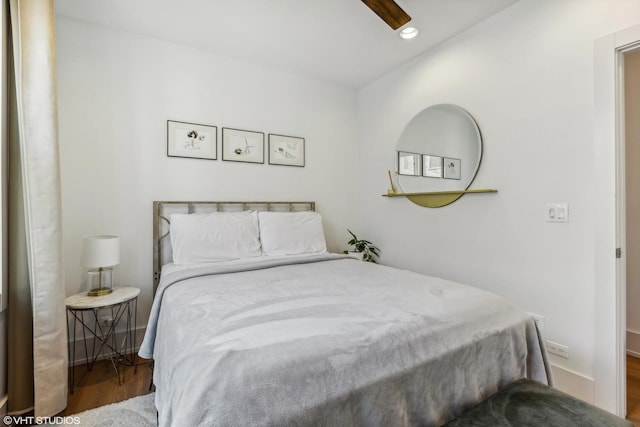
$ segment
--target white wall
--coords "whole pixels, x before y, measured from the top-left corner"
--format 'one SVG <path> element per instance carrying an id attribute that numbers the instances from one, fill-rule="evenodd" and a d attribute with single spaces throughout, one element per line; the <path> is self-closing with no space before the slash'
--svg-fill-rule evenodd
<path id="1" fill-rule="evenodd" d="M 605 1 L 591 0 L 522 0 L 511 7 L 362 89 L 358 97 L 362 183 L 369 183 L 359 189 L 361 233 L 381 246 L 385 263 L 465 282 L 499 293 L 521 308 L 545 316 L 544 337 L 569 346 L 570 360 L 550 356 L 553 364 L 572 375 L 559 375 L 558 387 L 593 401 L 594 343 L 594 201 L 592 194 L 598 175 L 597 160 L 593 156 L 593 94 L 594 40 L 640 21 L 640 2 L 628 0 Z M 474 115 L 483 135 L 485 153 L 473 188 L 498 188 L 497 195 L 469 195 L 450 206 L 437 209 L 420 208 L 407 200 L 380 197 L 387 187 L 386 169 L 393 169 L 393 150 L 404 125 L 421 109 L 437 103 L 456 103 Z M 545 203 L 566 202 L 570 208 L 569 224 L 545 223 Z"/>
<path id="2" fill-rule="evenodd" d="M 120 283 L 140 287 L 142 292 L 139 304 L 138 325 L 146 324 L 152 298 L 152 200 L 316 200 L 318 210 L 326 217 L 325 228 L 330 250 L 343 249 L 348 236 L 345 228 L 353 227 L 356 219 L 354 199 L 357 156 L 356 94 L 353 90 L 218 56 L 212 53 L 65 18 L 57 18 L 58 83 L 65 268 L 68 296 L 81 291 L 82 268 L 79 264 L 81 239 L 84 235 L 108 233 L 121 236 L 121 264 L 116 268 Z M 166 154 L 166 123 L 167 119 L 218 125 L 219 151 L 221 127 L 228 127 L 306 137 L 306 164 L 305 168 L 188 159 L 168 158 Z"/>
<path id="3" fill-rule="evenodd" d="M 640 258 L 640 167 L 640 122 L 638 118 L 640 114 L 640 50 L 626 55 L 624 59 L 625 73 L 625 144 L 626 174 L 626 214 L 627 224 L 626 247 L 628 260 L 626 273 L 627 283 L 627 349 L 630 354 L 640 357 L 640 264 L 634 261 Z"/>

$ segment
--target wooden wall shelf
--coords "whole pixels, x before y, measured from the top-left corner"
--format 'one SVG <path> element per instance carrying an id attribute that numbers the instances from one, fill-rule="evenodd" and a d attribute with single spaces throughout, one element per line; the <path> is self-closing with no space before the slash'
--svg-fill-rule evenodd
<path id="1" fill-rule="evenodd" d="M 477 189 L 473 190 L 455 190 L 447 191 L 429 192 L 407 193 L 383 194 L 382 197 L 405 197 L 417 204 L 424 207 L 440 207 L 445 206 L 457 200 L 461 197 L 466 194 L 496 193 L 498 191 L 494 189 Z"/>

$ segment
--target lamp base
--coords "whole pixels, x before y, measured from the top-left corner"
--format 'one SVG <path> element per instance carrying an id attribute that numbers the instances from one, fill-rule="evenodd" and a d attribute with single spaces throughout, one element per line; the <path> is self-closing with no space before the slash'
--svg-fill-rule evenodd
<path id="1" fill-rule="evenodd" d="M 110 268 L 101 268 L 94 270 L 90 270 L 88 273 L 88 284 L 87 288 L 91 290 L 86 294 L 89 296 L 99 296 L 106 295 L 112 292 L 112 284 L 113 286 L 112 274 L 113 270 Z"/>
<path id="2" fill-rule="evenodd" d="M 89 296 L 101 296 L 106 295 L 112 292 L 112 288 L 96 288 L 91 290 L 86 294 Z"/>

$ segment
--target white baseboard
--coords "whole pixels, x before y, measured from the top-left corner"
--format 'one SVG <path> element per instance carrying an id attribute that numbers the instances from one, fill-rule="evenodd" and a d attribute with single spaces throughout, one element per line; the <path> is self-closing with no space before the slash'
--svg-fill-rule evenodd
<path id="1" fill-rule="evenodd" d="M 594 393 L 595 387 L 593 378 L 588 377 L 584 375 L 556 365 L 552 363 L 550 363 L 554 379 L 554 387 L 564 392 L 589 403 L 594 404 Z"/>
<path id="2" fill-rule="evenodd" d="M 627 350 L 626 353 L 628 355 L 636 358 L 640 358 L 640 353 L 637 353 L 633 351 L 629 350 Z"/>
<path id="3" fill-rule="evenodd" d="M 640 332 L 631 329 L 627 329 L 626 334 L 626 347 L 627 353 L 635 356 L 640 358 Z"/>
<path id="4" fill-rule="evenodd" d="M 76 337 L 75 344 L 75 365 L 80 365 L 85 364 L 89 361 L 85 353 L 85 345 L 83 337 Z M 135 345 L 134 347 L 136 354 L 139 349 L 146 330 L 146 326 L 136 328 L 135 334 Z M 125 331 L 116 331 L 116 342 L 119 346 L 124 342 L 125 336 Z M 87 336 L 86 342 L 89 356 L 91 356 L 95 338 Z M 73 345 L 74 342 L 70 340 L 68 344 L 69 346 L 69 366 L 73 366 L 74 358 L 72 353 L 74 349 Z M 103 351 L 97 359 L 98 360 L 102 360 L 107 358 L 113 353 L 108 351 Z M 96 351 L 99 345 L 100 344 L 96 344 Z"/>

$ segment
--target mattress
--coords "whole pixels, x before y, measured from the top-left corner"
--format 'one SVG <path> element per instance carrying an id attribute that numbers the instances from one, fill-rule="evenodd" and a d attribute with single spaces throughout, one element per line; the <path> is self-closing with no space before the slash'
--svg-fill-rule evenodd
<path id="1" fill-rule="evenodd" d="M 249 262 L 230 262 L 163 270 L 140 355 L 155 358 L 156 405 L 161 426 L 415 426 L 434 426 L 444 424 L 507 384 L 524 377 L 547 384 L 551 381 L 546 356 L 533 319 L 495 294 L 458 283 L 331 254 L 295 257 L 257 257 Z"/>

